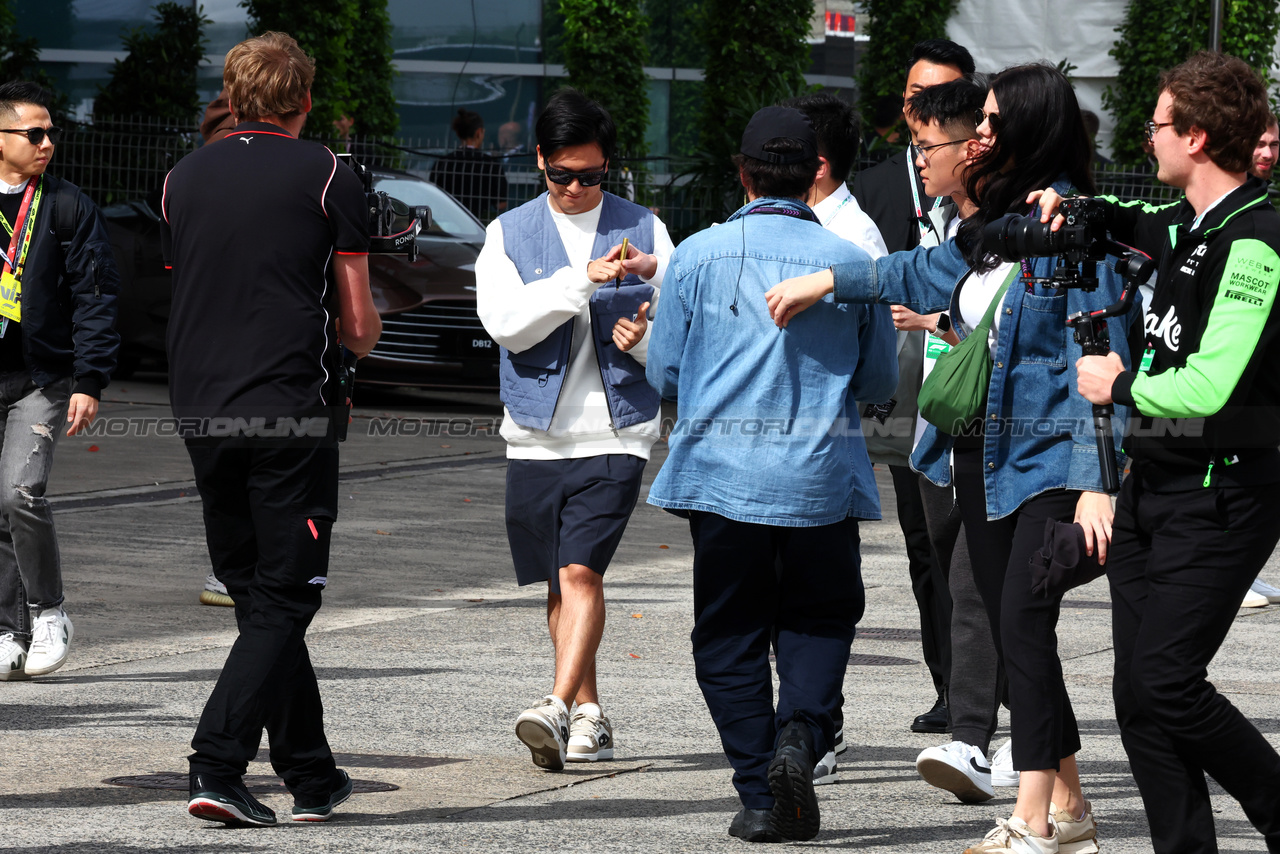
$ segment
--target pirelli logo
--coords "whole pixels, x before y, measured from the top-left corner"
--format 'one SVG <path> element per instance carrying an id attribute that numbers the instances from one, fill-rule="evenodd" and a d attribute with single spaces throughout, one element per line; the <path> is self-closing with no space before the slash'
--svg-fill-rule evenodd
<path id="1" fill-rule="evenodd" d="M 1263 306 L 1264 300 L 1260 297 L 1253 294 L 1238 291 L 1228 290 L 1224 293 L 1226 298 L 1235 300 L 1256 306 Z"/>

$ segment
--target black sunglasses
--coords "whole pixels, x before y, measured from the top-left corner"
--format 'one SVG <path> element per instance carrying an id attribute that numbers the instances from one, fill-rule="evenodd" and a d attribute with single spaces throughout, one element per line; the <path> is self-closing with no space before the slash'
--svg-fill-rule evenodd
<path id="1" fill-rule="evenodd" d="M 39 127 L 33 127 L 24 129 L 0 129 L 1 133 L 11 133 L 24 135 L 33 146 L 40 146 L 46 137 L 55 145 L 61 140 L 63 129 L 56 127 L 45 128 Z"/>
<path id="2" fill-rule="evenodd" d="M 1002 127 L 1002 121 L 1000 113 L 988 113 L 980 108 L 975 111 L 975 124 L 980 126 L 985 119 L 987 121 L 992 132 L 996 134 L 1000 134 Z"/>
<path id="3" fill-rule="evenodd" d="M 558 185 L 570 185 L 576 179 L 582 187 L 590 187 L 599 185 L 604 181 L 607 175 L 607 161 L 603 171 L 574 172 L 557 168 L 547 163 L 545 169 L 545 173 L 548 180 Z"/>

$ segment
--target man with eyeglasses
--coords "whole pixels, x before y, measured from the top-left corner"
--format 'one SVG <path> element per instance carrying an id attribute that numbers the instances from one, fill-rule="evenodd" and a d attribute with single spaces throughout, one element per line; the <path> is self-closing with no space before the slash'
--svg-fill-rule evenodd
<path id="1" fill-rule="evenodd" d="M 903 535 L 913 593 L 917 603 L 922 635 L 922 653 L 930 674 L 935 700 L 931 708 L 911 720 L 910 730 L 921 733 L 944 733 L 952 730 L 947 698 L 952 670 L 951 628 L 952 604 L 947 582 L 947 567 L 940 565 L 928 528 L 923 479 L 909 468 L 908 461 L 915 438 L 916 398 L 921 382 L 927 332 L 946 322 L 937 315 L 923 317 L 902 307 L 893 308 L 898 337 L 899 384 L 888 401 L 864 400 L 863 428 L 871 462 L 888 467 L 893 483 L 899 525 Z M 922 184 L 913 157 L 906 151 L 856 175 L 851 194 L 879 228 L 888 252 L 908 250 L 924 242 L 942 242 L 934 220 L 951 203 L 945 196 L 933 198 Z M 914 134 L 917 125 L 906 106 L 909 99 L 930 87 L 958 79 L 974 72 L 974 62 L 967 48 L 945 39 L 931 39 L 916 44 L 912 52 L 903 89 L 903 110 L 908 130 Z"/>
<path id="2" fill-rule="evenodd" d="M 487 331 L 501 347 L 500 389 L 505 408 L 501 434 L 507 442 L 506 524 L 518 584 L 548 582 L 547 621 L 556 656 L 553 690 L 516 719 L 516 733 L 540 768 L 557 771 L 568 761 L 589 762 L 614 758 L 614 731 L 598 696 L 595 656 L 604 628 L 603 578 L 637 500 L 644 466 L 659 435 L 659 397 L 645 381 L 648 321 L 646 313 L 655 302 L 673 246 L 664 224 L 647 209 L 603 190 L 616 149 L 616 128 L 607 111 L 575 90 L 563 88 L 549 102 L 535 124 L 538 165 L 544 172 L 547 192 L 491 222 L 476 268 L 478 313 Z"/>
<path id="3" fill-rule="evenodd" d="M 46 173 L 62 131 L 53 126 L 47 107 L 48 94 L 34 82 L 16 81 L 0 85 L 0 248 L 4 254 L 0 286 L 0 566 L 0 681 L 20 680 L 57 671 L 67 659 L 74 629 L 65 611 L 61 568 L 52 512 L 44 493 L 59 435 L 74 435 L 96 418 L 101 393 L 115 366 L 120 336 L 114 331 L 118 278 L 104 221 L 94 204 L 74 186 Z"/>
<path id="4" fill-rule="evenodd" d="M 1106 568 L 1111 591 L 1114 650 L 1114 703 L 1122 740 L 1145 807 L 1156 854 L 1198 854 L 1218 851 L 1207 775 L 1235 798 L 1272 853 L 1280 851 L 1280 755 L 1264 734 L 1207 680 L 1207 670 L 1234 623 L 1241 600 L 1280 540 L 1280 331 L 1276 307 L 1280 293 L 1280 217 L 1268 201 L 1265 182 L 1248 174 L 1256 142 L 1265 130 L 1269 114 L 1267 90 L 1255 71 L 1238 58 L 1202 51 L 1161 76 L 1154 116 L 1145 128 L 1159 163 L 1158 179 L 1186 191 L 1183 200 L 1161 208 L 1107 197 L 1111 235 L 1158 260 L 1157 282 L 1140 341 L 1130 342 L 1144 356 L 1134 370 L 1126 370 L 1117 354 L 1082 357 L 1077 364 L 1079 392 L 1093 404 L 1121 403 L 1135 408 L 1124 449 L 1134 463 L 1119 492 Z M 1045 222 L 1057 212 L 1059 198 L 1049 190 L 1041 201 Z"/>

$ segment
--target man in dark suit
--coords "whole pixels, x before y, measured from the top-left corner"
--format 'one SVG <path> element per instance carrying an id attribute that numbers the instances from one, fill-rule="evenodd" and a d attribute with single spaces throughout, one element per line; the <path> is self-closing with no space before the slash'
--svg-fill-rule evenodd
<path id="1" fill-rule="evenodd" d="M 893 431 L 891 436 L 869 424 L 868 449 L 872 462 L 888 465 L 893 478 L 900 526 L 904 536 L 909 562 L 909 571 L 921 618 L 923 654 L 938 696 L 933 708 L 915 718 L 910 728 L 917 732 L 949 732 L 951 728 L 947 702 L 951 654 L 950 631 L 951 602 L 945 574 L 931 547 L 919 477 L 907 467 L 914 431 Z M 946 200 L 927 197 L 909 150 L 897 153 L 880 164 L 857 174 L 852 189 L 853 197 L 879 228 L 888 252 L 912 249 L 934 228 L 928 212 Z M 974 62 L 966 48 L 941 38 L 917 43 L 908 67 L 903 102 L 925 88 L 956 79 L 974 71 Z M 895 325 L 899 328 L 899 389 L 894 396 L 894 401 L 914 401 L 922 378 L 924 329 L 933 329 L 935 317 L 923 318 L 894 306 Z M 891 412 L 895 418 L 907 417 L 914 426 L 915 412 Z M 941 242 L 941 234 L 932 242 Z"/>

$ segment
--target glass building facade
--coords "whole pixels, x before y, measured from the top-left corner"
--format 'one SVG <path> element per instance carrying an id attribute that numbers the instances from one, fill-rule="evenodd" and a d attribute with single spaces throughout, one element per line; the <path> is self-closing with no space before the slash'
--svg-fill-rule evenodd
<path id="1" fill-rule="evenodd" d="M 451 147 L 450 121 L 459 107 L 481 113 L 487 128 L 486 147 L 498 146 L 499 129 L 507 125 L 504 136 L 516 146 L 532 149 L 531 128 L 547 82 L 563 75 L 556 45 L 556 21 L 544 15 L 544 0 L 388 0 L 397 77 L 394 91 L 401 119 L 399 136 L 425 144 Z M 113 61 L 123 57 L 122 36 L 130 29 L 153 23 L 152 0 L 14 0 L 19 32 L 39 40 L 46 69 L 68 96 L 76 118 L 91 116 L 97 89 L 107 81 Z M 687 126 L 696 110 L 700 57 L 678 47 L 691 41 L 680 30 L 680 5 L 674 0 L 655 0 L 646 7 L 650 13 L 649 146 L 651 155 L 687 154 L 697 135 Z M 222 55 L 247 35 L 247 13 L 237 0 L 203 0 L 196 4 L 212 22 L 206 29 L 208 60 L 199 75 L 200 96 L 207 102 L 220 90 Z M 821 23 L 825 8 L 853 4 L 819 0 L 811 82 L 845 90 L 851 86 L 853 39 L 823 39 Z"/>

